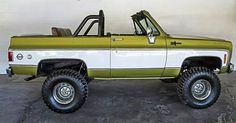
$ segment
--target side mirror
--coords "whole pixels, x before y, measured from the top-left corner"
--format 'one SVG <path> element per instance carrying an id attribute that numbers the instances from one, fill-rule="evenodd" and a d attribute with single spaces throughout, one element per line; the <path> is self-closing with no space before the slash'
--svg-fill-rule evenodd
<path id="1" fill-rule="evenodd" d="M 148 27 L 147 30 L 147 34 L 148 40 L 150 44 L 154 44 L 155 42 L 155 35 L 154 37 L 152 28 Z"/>

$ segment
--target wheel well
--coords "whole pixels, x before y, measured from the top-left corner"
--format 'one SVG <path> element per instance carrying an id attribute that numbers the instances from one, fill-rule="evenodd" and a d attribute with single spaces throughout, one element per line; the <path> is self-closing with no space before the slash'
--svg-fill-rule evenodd
<path id="1" fill-rule="evenodd" d="M 83 75 L 87 75 L 87 67 L 84 61 L 83 60 L 75 59 L 44 59 L 46 60 L 41 60 L 38 65 L 38 69 L 37 74 L 39 76 L 45 76 L 49 74 L 53 71 L 60 69 L 72 69 L 76 71 L 78 71 Z"/>
<path id="2" fill-rule="evenodd" d="M 190 57 L 185 59 L 183 63 L 181 69 L 182 67 L 182 71 L 189 68 L 194 67 L 204 67 L 208 68 L 212 70 L 221 69 L 222 64 L 222 60 L 218 57 L 211 57 L 207 56 L 204 56 L 200 57 Z"/>

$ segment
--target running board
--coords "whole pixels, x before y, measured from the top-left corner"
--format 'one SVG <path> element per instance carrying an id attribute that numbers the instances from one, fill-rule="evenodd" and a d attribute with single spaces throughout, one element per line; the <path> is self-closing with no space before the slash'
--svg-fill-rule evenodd
<path id="1" fill-rule="evenodd" d="M 36 76 L 32 76 L 24 79 L 26 81 L 30 81 L 37 78 Z"/>

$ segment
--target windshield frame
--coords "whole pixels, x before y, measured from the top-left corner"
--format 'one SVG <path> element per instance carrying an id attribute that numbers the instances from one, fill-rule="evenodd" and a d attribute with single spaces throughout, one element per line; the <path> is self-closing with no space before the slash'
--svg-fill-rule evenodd
<path id="1" fill-rule="evenodd" d="M 155 29 L 153 30 L 155 30 L 159 33 L 154 34 L 154 36 L 165 36 L 167 35 L 159 25 L 149 13 L 150 12 L 148 12 L 144 10 L 141 11 L 131 16 L 133 21 L 135 21 L 140 27 L 140 28 L 144 29 L 143 32 L 144 30 L 147 35 L 146 29 L 145 31 L 144 27 L 139 23 L 139 20 L 144 19 L 148 19 Z"/>

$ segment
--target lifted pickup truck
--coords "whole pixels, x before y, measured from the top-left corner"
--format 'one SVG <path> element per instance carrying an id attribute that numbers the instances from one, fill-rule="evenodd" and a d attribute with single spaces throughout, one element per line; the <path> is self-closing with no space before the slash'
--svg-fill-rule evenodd
<path id="1" fill-rule="evenodd" d="M 90 15 L 85 18 L 74 33 L 73 35 L 69 29 L 52 27 L 52 35 L 44 36 L 13 36 L 11 40 L 8 54 L 10 67 L 6 70 L 9 76 L 16 74 L 33 75 L 27 81 L 37 77 L 48 76 L 42 87 L 42 96 L 45 103 L 51 110 L 61 113 L 67 113 L 74 112 L 82 106 L 88 96 L 88 82 L 94 79 L 159 79 L 177 80 L 177 93 L 183 103 L 194 108 L 205 108 L 211 106 L 219 97 L 221 89 L 220 81 L 215 73 L 229 73 L 233 71 L 234 65 L 230 63 L 232 52 L 232 42 L 224 40 L 200 37 L 181 36 L 177 36 L 166 34 L 163 30 L 147 11 L 142 11 L 132 15 L 134 27 L 134 34 L 114 34 L 108 33 L 104 36 L 104 15 L 102 9 L 98 15 Z M 96 24 L 98 24 L 98 35 L 89 35 L 90 29 Z M 81 31 L 88 20 L 92 20 L 87 29 L 81 35 Z"/>

